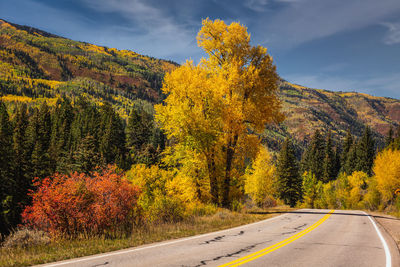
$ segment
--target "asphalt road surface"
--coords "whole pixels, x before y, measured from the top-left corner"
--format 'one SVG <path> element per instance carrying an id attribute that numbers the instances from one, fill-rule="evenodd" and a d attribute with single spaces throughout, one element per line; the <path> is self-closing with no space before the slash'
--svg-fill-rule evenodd
<path id="1" fill-rule="evenodd" d="M 267 220 L 235 228 L 203 235 L 152 244 L 144 246 L 54 263 L 45 266 L 82 266 L 86 267 L 115 266 L 260 266 L 369 266 L 375 267 L 384 266 L 398 266 L 397 255 L 392 255 L 398 253 L 388 235 L 374 221 L 371 217 L 361 211 L 318 210 L 304 209 L 283 214 Z"/>

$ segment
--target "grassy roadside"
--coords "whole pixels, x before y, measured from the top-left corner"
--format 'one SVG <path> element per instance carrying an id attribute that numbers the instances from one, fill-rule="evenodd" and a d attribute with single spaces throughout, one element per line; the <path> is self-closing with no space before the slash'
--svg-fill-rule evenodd
<path id="1" fill-rule="evenodd" d="M 279 215 L 284 211 L 294 210 L 286 207 L 277 207 L 265 210 L 265 214 L 237 213 L 231 212 L 224 210 L 210 216 L 195 217 L 189 220 L 171 224 L 153 225 L 136 229 L 130 237 L 123 238 L 109 239 L 100 237 L 85 239 L 65 239 L 55 240 L 48 244 L 24 248 L 20 247 L 12 248 L 0 248 L 0 266 L 25 266 L 63 260 L 106 252 L 172 239 L 196 235 L 230 228 L 258 221 Z"/>

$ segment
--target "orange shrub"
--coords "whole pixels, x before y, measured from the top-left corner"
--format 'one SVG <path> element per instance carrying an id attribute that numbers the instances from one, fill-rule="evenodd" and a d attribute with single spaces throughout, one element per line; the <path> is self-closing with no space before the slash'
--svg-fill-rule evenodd
<path id="1" fill-rule="evenodd" d="M 60 234 L 70 236 L 76 235 L 82 233 L 90 235 L 101 234 L 114 235 L 118 233 L 125 233 L 131 229 L 135 215 L 134 211 L 136 207 L 140 192 L 139 188 L 134 186 L 127 180 L 122 178 L 123 174 L 116 174 L 116 167 L 110 166 L 100 172 L 95 172 L 90 175 L 74 173 L 68 175 L 56 174 L 41 181 L 35 180 L 36 191 L 31 193 L 32 199 L 32 205 L 27 207 L 22 214 L 23 220 L 29 226 L 55 234 Z"/>

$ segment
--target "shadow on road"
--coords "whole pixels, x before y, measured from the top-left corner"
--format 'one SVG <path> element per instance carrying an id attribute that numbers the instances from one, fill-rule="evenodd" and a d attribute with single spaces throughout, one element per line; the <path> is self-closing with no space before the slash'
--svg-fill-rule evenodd
<path id="1" fill-rule="evenodd" d="M 286 213 L 297 214 L 327 214 L 330 212 L 320 211 L 305 211 L 300 210 L 296 211 L 279 211 L 253 212 L 248 212 L 251 214 L 282 214 Z M 391 217 L 376 215 L 362 214 L 346 212 L 340 211 L 342 212 L 336 212 L 336 211 L 331 215 L 337 215 L 356 216 L 371 216 L 375 218 L 380 218 L 394 220 L 400 220 L 400 219 Z"/>

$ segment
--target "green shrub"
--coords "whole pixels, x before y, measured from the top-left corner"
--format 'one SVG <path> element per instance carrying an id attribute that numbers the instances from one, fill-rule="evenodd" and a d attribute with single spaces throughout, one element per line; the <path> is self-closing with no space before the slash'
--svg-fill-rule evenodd
<path id="1" fill-rule="evenodd" d="M 161 223 L 176 222 L 183 220 L 186 216 L 185 215 L 185 204 L 180 201 L 176 199 L 169 197 L 164 196 L 160 196 L 155 198 L 154 202 L 149 206 L 147 211 L 148 217 L 151 222 Z"/>

